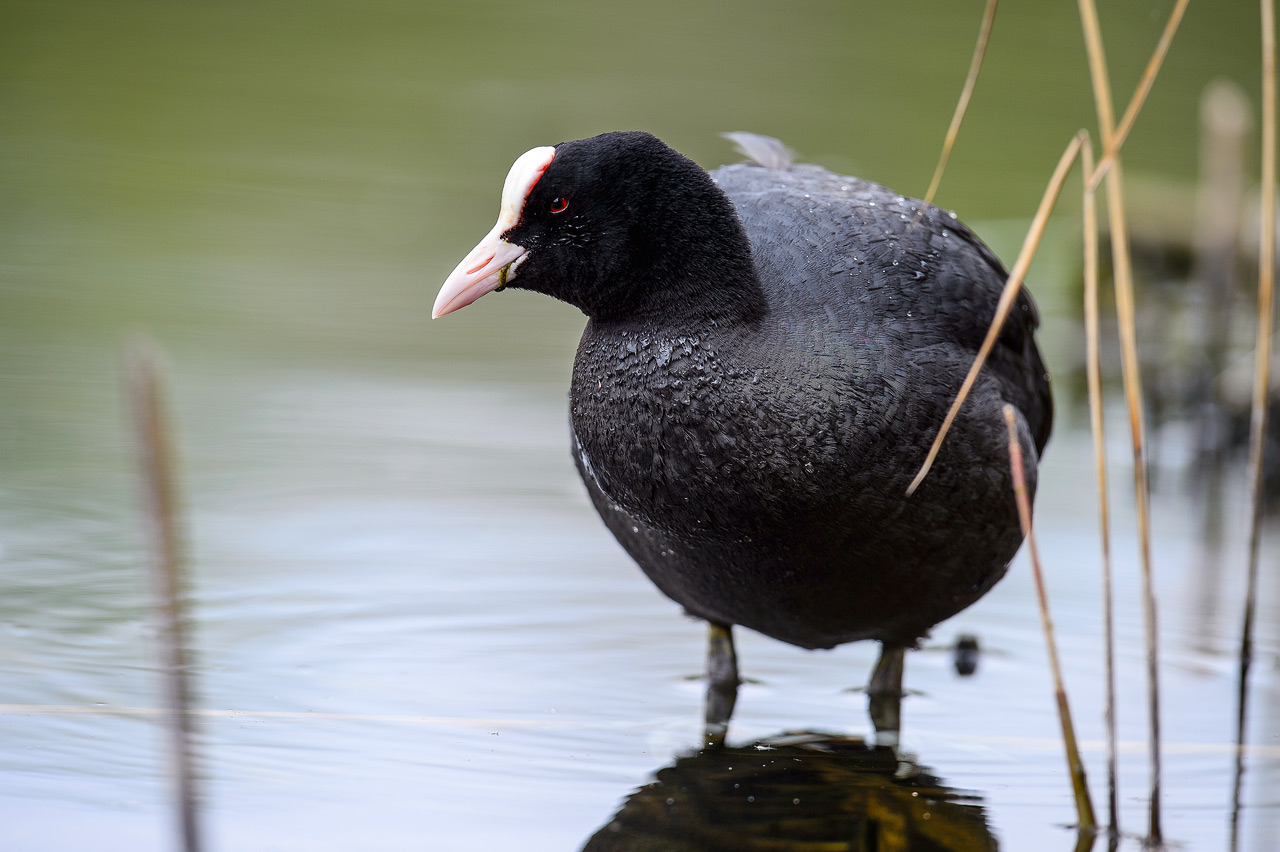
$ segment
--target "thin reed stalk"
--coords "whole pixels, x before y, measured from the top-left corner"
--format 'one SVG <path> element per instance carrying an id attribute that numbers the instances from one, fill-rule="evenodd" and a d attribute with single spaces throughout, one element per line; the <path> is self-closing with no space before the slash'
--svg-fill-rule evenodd
<path id="1" fill-rule="evenodd" d="M 1134 486 L 1141 547 L 1144 613 L 1148 684 L 1150 790 L 1148 840 L 1154 845 L 1162 842 L 1161 811 L 1161 770 L 1157 608 L 1155 599 L 1150 534 L 1149 487 L 1147 472 L 1145 429 L 1142 407 L 1141 374 L 1137 351 L 1134 292 L 1121 161 L 1117 153 L 1106 182 L 1106 187 L 1118 321 L 1120 334 L 1123 383 L 1129 416 L 1134 464 Z M 1117 139 L 1110 83 L 1094 0 L 1078 0 L 1101 138 L 1105 149 L 1110 150 Z"/>
<path id="2" fill-rule="evenodd" d="M 1049 657 L 1067 761 L 1077 808 L 1078 827 L 1081 832 L 1091 832 L 1097 827 L 1086 779 L 1084 766 L 1079 751 L 1057 649 L 1055 633 L 1033 530 L 1031 508 L 1025 477 L 1021 447 L 1018 439 L 1016 414 L 1012 406 L 1005 404 L 1003 414 L 1008 431 L 1011 474 L 1020 523 L 1028 547 L 1044 634 Z"/>
<path id="3" fill-rule="evenodd" d="M 1094 174 L 1093 149 L 1086 135 L 1082 149 L 1084 185 L 1083 203 L 1084 309 L 1086 332 L 1086 370 L 1091 429 L 1094 448 L 1098 496 L 1100 540 L 1101 544 L 1105 657 L 1105 701 L 1104 716 L 1106 729 L 1109 827 L 1112 837 L 1119 834 L 1116 710 L 1115 689 L 1115 654 L 1112 569 L 1110 544 L 1108 485 L 1099 338 L 1098 278 L 1099 256 L 1097 233 L 1096 198 L 1091 179 Z"/>
<path id="4" fill-rule="evenodd" d="M 1232 849 L 1236 847 L 1244 763 L 1243 754 L 1246 736 L 1249 673 L 1253 655 L 1253 636 L 1256 610 L 1263 497 L 1263 467 L 1268 417 L 1267 410 L 1270 370 L 1275 268 L 1277 108 L 1275 21 L 1274 0 L 1260 0 L 1262 41 L 1262 143 L 1257 342 L 1255 356 L 1255 378 L 1252 401 L 1249 476 L 1252 505 L 1249 544 L 1247 584 L 1239 658 L 1238 695 L 1236 726 L 1237 755 L 1233 788 Z"/>
<path id="5" fill-rule="evenodd" d="M 954 420 L 976 381 L 977 377 L 997 339 L 1012 308 L 1047 226 L 1048 218 L 1054 207 L 1070 169 L 1079 153 L 1084 135 L 1083 131 L 1072 138 L 1063 153 L 1052 175 L 1014 265 L 1008 276 L 991 323 L 977 355 L 932 444 L 924 462 L 906 491 L 907 495 L 913 494 L 928 473 Z"/>
<path id="6" fill-rule="evenodd" d="M 124 357 L 126 388 L 139 457 L 148 547 L 150 552 L 153 605 L 158 621 L 157 642 L 166 708 L 170 774 L 178 828 L 184 852 L 197 852 L 201 847 L 193 750 L 183 606 L 182 583 L 183 556 L 178 527 L 178 510 L 169 427 L 163 409 L 163 392 L 157 372 L 155 349 L 148 341 L 135 340 L 126 346 Z"/>
<path id="7" fill-rule="evenodd" d="M 1095 189 L 1110 170 L 1120 150 L 1132 129 L 1158 74 L 1182 20 L 1189 0 L 1178 0 L 1144 72 L 1109 145 L 1105 147 L 1104 153 L 1089 182 L 1090 188 Z M 1100 49 L 1101 42 L 1099 37 L 1098 44 Z"/>
<path id="8" fill-rule="evenodd" d="M 1072 852 L 1091 852 L 1097 841 L 1097 834 L 1096 830 L 1091 830 L 1077 829 L 1077 837 L 1075 846 Z"/>
<path id="9" fill-rule="evenodd" d="M 964 85 L 944 140 L 942 150 L 928 189 L 923 199 L 927 204 L 932 202 L 939 187 L 947 164 L 971 99 L 983 61 L 993 26 L 999 0 L 987 0 L 980 28 L 979 34 Z M 917 217 L 922 215 L 923 205 Z"/>

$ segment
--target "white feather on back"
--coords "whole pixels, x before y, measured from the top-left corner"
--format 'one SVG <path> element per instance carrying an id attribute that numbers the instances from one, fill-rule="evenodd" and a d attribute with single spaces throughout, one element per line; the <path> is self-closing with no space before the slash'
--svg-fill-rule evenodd
<path id="1" fill-rule="evenodd" d="M 765 168 L 782 171 L 790 170 L 793 159 L 793 152 L 785 145 L 775 138 L 744 131 L 722 133 L 721 135 L 734 143 L 736 149 L 754 163 Z"/>

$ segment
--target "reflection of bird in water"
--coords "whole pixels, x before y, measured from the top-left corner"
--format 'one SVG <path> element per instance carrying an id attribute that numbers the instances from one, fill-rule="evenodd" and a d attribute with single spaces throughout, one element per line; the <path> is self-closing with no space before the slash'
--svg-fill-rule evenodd
<path id="1" fill-rule="evenodd" d="M 1015 406 L 1032 489 L 1037 460 L 1050 434 L 1052 407 L 1047 377 L 1033 336 L 1039 317 L 1028 294 L 1018 296 L 989 359 L 920 490 L 908 490 L 986 333 L 1007 277 L 997 257 L 955 216 L 872 183 L 796 163 L 776 139 L 736 134 L 752 162 L 707 172 L 649 134 L 614 133 L 527 151 L 509 171 L 497 224 L 445 281 L 432 314 L 442 316 L 509 285 L 551 295 L 579 307 L 589 318 L 575 361 L 570 394 L 571 446 L 587 491 L 605 523 L 661 591 L 710 625 L 708 740 L 722 740 L 739 680 L 731 630 L 737 624 L 804 648 L 819 649 L 862 640 L 880 641 L 883 649 L 868 690 L 873 721 L 884 742 L 897 740 L 904 654 L 936 624 L 975 602 L 999 580 L 1023 540 L 1009 478 L 1008 440 L 1000 409 Z"/>
<path id="2" fill-rule="evenodd" d="M 977 799 L 948 789 L 920 767 L 900 760 L 892 747 L 872 747 L 861 739 L 815 734 L 783 735 L 743 747 L 712 748 L 678 759 L 674 765 L 657 771 L 656 781 L 632 793 L 616 816 L 587 841 L 581 852 L 899 852 L 987 852 L 998 848 Z"/>

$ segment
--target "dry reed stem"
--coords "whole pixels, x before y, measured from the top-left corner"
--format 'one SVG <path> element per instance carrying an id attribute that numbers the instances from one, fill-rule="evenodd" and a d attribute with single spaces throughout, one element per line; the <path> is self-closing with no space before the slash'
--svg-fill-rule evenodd
<path id="1" fill-rule="evenodd" d="M 1109 149 L 1114 129 L 1114 112 L 1109 79 L 1096 9 L 1092 0 L 1078 0 L 1078 7 L 1080 12 L 1095 106 L 1099 120 L 1104 150 Z"/>
<path id="2" fill-rule="evenodd" d="M 155 349 L 148 341 L 136 340 L 126 346 L 124 356 L 126 387 L 138 451 L 143 488 L 148 545 L 150 551 L 153 602 L 158 622 L 157 643 L 166 702 L 170 770 L 178 827 L 184 852 L 199 852 L 200 838 L 192 740 L 182 595 L 182 550 L 178 528 L 178 512 L 169 429 L 164 415 L 161 384 L 158 378 Z"/>
<path id="3" fill-rule="evenodd" d="M 993 26 L 999 0 L 987 0 L 980 28 L 979 34 L 965 82 L 945 138 L 942 150 L 928 189 L 923 199 L 927 204 L 932 202 L 939 187 L 971 98 L 983 61 Z M 923 204 L 916 217 L 922 215 L 924 208 Z"/>
<path id="4" fill-rule="evenodd" d="M 1010 312 L 1043 236 L 1048 220 L 1070 169 L 1081 147 L 1084 135 L 1082 131 L 1072 139 L 1063 152 L 1045 191 L 1016 261 L 1007 279 L 990 326 L 971 367 L 944 420 L 920 469 L 906 491 L 908 496 L 912 495 L 927 475 L 954 420 L 972 388 Z"/>
<path id="5" fill-rule="evenodd" d="M 1082 149 L 1084 193 L 1083 198 L 1084 310 L 1086 330 L 1086 369 L 1089 406 L 1099 500 L 1099 522 L 1102 562 L 1105 669 L 1105 700 L 1104 717 L 1106 730 L 1109 827 L 1113 837 L 1119 834 L 1117 751 L 1117 737 L 1115 707 L 1115 655 L 1112 568 L 1110 549 L 1108 482 L 1100 357 L 1098 292 L 1099 253 L 1097 235 L 1096 198 L 1091 179 L 1095 173 L 1092 145 L 1086 136 Z"/>
<path id="6" fill-rule="evenodd" d="M 1096 843 L 1097 837 L 1096 828 L 1091 830 L 1078 829 L 1076 844 L 1073 848 L 1073 852 L 1091 852 Z M 1117 852 L 1113 847 L 1109 852 Z"/>
<path id="7" fill-rule="evenodd" d="M 1136 338 L 1136 314 L 1120 161 L 1117 159 L 1107 183 L 1108 207 L 1111 227 L 1116 302 L 1121 341 L 1122 374 L 1129 418 L 1134 464 L 1134 488 L 1140 540 L 1145 630 L 1144 634 L 1148 674 L 1148 700 L 1151 784 L 1148 838 L 1154 844 L 1162 843 L 1161 818 L 1161 771 L 1158 657 L 1158 611 L 1155 597 L 1150 527 L 1149 486 L 1148 479 L 1140 370 Z"/>
<path id="8" fill-rule="evenodd" d="M 1162 842 L 1161 813 L 1161 772 L 1157 610 L 1154 591 L 1150 535 L 1149 489 L 1145 448 L 1145 431 L 1141 401 L 1141 378 L 1137 350 L 1133 279 L 1129 244 L 1121 162 L 1117 153 L 1106 183 L 1116 302 L 1121 344 L 1122 375 L 1129 416 L 1134 462 L 1134 486 L 1141 547 L 1146 654 L 1147 658 L 1150 759 L 1150 791 L 1148 841 L 1154 845 Z M 1109 77 L 1094 0 L 1078 0 L 1102 142 L 1109 151 L 1116 138 Z"/>
<path id="9" fill-rule="evenodd" d="M 1267 427 L 1267 400 L 1270 378 L 1276 239 L 1276 124 L 1277 116 L 1275 16 L 1273 0 L 1260 0 L 1262 40 L 1262 144 L 1257 343 L 1255 355 L 1255 378 L 1252 401 L 1249 476 L 1252 505 L 1249 544 L 1247 583 L 1240 650 L 1236 736 L 1237 750 L 1233 796 L 1232 843 L 1235 847 L 1243 769 L 1243 748 L 1246 741 L 1246 720 L 1248 696 L 1248 679 L 1253 653 L 1253 636 L 1256 608 L 1263 501 L 1263 466 Z"/>
<path id="10" fill-rule="evenodd" d="M 1165 27 L 1140 81 L 1132 96 L 1111 143 L 1105 147 L 1104 154 L 1089 182 L 1089 187 L 1095 190 L 1110 170 L 1137 118 L 1152 87 L 1179 27 L 1189 0 L 1178 0 Z"/>
<path id="11" fill-rule="evenodd" d="M 1025 478 L 1021 448 L 1017 433 L 1016 413 L 1013 406 L 1006 404 L 1002 410 L 1008 432 L 1011 473 L 1021 528 L 1027 542 L 1054 686 L 1067 760 L 1077 807 L 1078 827 L 1082 832 L 1092 831 L 1096 824 L 1085 773 L 1076 738 L 1057 650 L 1054 628 L 1033 530 L 1031 508 Z"/>

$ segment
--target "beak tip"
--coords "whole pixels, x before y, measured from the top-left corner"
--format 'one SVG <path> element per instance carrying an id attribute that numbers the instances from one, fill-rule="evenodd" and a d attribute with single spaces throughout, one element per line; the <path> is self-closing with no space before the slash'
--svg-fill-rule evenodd
<path id="1" fill-rule="evenodd" d="M 527 254 L 527 250 L 522 246 L 502 240 L 499 223 L 467 256 L 447 278 L 437 296 L 432 309 L 432 318 L 436 319 L 468 306 L 488 293 L 499 289 L 510 281 L 513 272 Z M 477 264 L 477 258 L 484 259 Z"/>
<path id="2" fill-rule="evenodd" d="M 455 287 L 450 287 L 450 282 L 446 282 L 432 305 L 431 316 L 433 320 L 438 319 L 464 306 L 469 302 L 459 300 L 461 292 Z"/>

